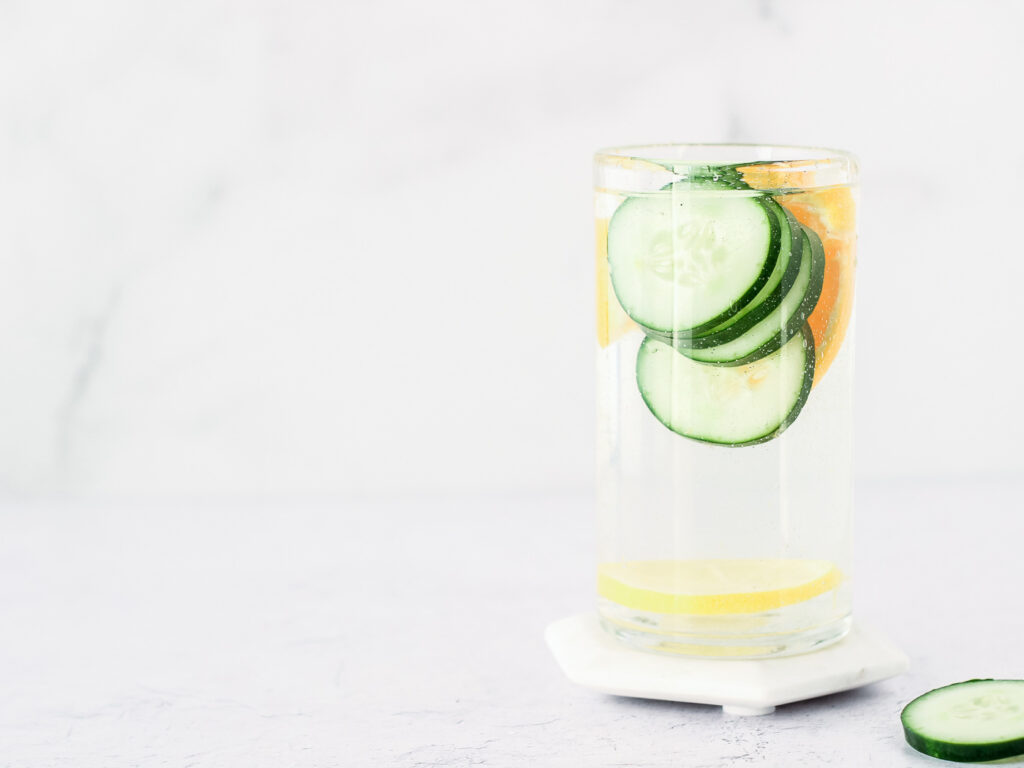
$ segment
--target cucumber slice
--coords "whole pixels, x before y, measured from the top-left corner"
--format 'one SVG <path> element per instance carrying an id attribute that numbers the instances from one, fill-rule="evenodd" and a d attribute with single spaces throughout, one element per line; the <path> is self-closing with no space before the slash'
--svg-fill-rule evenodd
<path id="1" fill-rule="evenodd" d="M 1024 680 L 1007 680 L 985 679 L 961 682 L 933 690 L 911 701 L 902 711 L 901 720 L 907 742 L 915 749 L 933 757 L 962 762 L 988 761 L 1024 754 Z"/>
<path id="2" fill-rule="evenodd" d="M 744 446 L 764 442 L 778 436 L 795 420 L 807 399 L 813 380 L 815 357 L 813 335 L 805 323 L 801 332 L 772 354 L 748 365 L 732 367 L 708 366 L 680 354 L 670 345 L 651 336 L 646 337 L 639 350 L 637 362 L 637 382 L 642 398 L 656 418 L 673 432 L 696 440 L 730 446 Z"/>
<path id="3" fill-rule="evenodd" d="M 661 164 L 672 172 L 684 177 L 678 183 L 682 185 L 706 188 L 713 187 L 725 189 L 742 189 L 751 190 L 750 186 L 744 181 L 742 172 L 734 165 L 693 165 L 685 163 L 681 164 L 667 162 Z M 671 187 L 671 183 L 662 188 L 667 189 Z"/>
<path id="4" fill-rule="evenodd" d="M 627 198 L 612 215 L 608 231 L 608 253 L 610 277 L 618 301 L 627 314 L 640 325 L 653 330 L 694 335 L 712 329 L 729 319 L 758 295 L 772 274 L 780 253 L 781 227 L 770 206 L 777 205 L 764 195 L 746 194 L 738 190 L 696 186 L 687 182 L 675 182 L 665 191 Z"/>
<path id="5" fill-rule="evenodd" d="M 780 286 L 788 289 L 780 304 L 764 318 L 734 340 L 706 349 L 690 349 L 676 345 L 680 352 L 694 360 L 708 364 L 729 366 L 744 365 L 772 354 L 799 332 L 814 309 L 820 296 L 823 284 L 825 264 L 824 250 L 819 237 L 810 229 L 804 227 L 803 250 L 796 279 L 788 286 Z"/>
<path id="6" fill-rule="evenodd" d="M 685 334 L 672 334 L 673 344 L 677 349 L 705 349 L 723 344 L 738 338 L 773 312 L 780 304 L 796 280 L 799 272 L 804 244 L 803 227 L 785 208 L 769 199 L 770 207 L 779 220 L 781 229 L 781 243 L 780 254 L 772 274 L 766 284 L 755 298 L 728 320 L 702 335 L 693 337 Z"/>

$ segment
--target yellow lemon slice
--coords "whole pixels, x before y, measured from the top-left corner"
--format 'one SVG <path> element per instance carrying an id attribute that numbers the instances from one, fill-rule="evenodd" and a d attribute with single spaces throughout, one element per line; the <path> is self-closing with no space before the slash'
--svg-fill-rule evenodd
<path id="1" fill-rule="evenodd" d="M 629 171 L 636 171 L 645 173 L 658 172 L 665 172 L 670 169 L 663 163 L 638 157 L 626 155 L 617 155 L 603 154 L 600 159 L 601 164 Z"/>
<path id="2" fill-rule="evenodd" d="M 604 598 L 631 609 L 664 614 L 717 615 L 758 613 L 805 601 L 834 589 L 842 580 L 841 572 L 833 563 L 823 560 L 788 559 L 752 559 L 710 560 L 638 561 L 600 564 L 598 572 L 598 593 Z"/>
<path id="3" fill-rule="evenodd" d="M 598 342 L 603 349 L 637 326 L 622 309 L 615 296 L 610 279 L 607 254 L 607 239 L 608 219 L 597 219 L 595 232 L 596 240 L 596 309 Z"/>

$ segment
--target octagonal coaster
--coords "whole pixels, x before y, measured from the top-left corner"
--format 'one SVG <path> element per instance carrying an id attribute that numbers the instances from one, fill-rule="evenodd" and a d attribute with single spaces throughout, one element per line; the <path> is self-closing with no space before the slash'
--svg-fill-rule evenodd
<path id="1" fill-rule="evenodd" d="M 596 614 L 580 614 L 562 619 L 548 626 L 545 635 L 548 646 L 568 679 L 582 686 L 613 695 L 724 706 L 726 713 L 742 715 L 768 714 L 780 705 L 856 688 L 898 675 L 908 668 L 907 656 L 878 633 L 863 624 L 855 623 L 844 639 L 826 648 L 798 655 L 764 659 L 705 659 L 673 656 L 638 650 L 625 645 L 603 629 Z"/>

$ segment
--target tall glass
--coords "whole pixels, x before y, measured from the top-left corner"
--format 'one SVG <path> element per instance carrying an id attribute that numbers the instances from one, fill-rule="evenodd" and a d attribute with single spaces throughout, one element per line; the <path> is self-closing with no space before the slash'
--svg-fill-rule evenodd
<path id="1" fill-rule="evenodd" d="M 607 149 L 596 154 L 599 611 L 606 629 L 645 649 L 699 656 L 758 657 L 797 653 L 837 641 L 848 631 L 851 619 L 852 406 L 852 315 L 855 272 L 857 173 L 855 158 L 843 152 L 803 147 L 677 144 Z"/>

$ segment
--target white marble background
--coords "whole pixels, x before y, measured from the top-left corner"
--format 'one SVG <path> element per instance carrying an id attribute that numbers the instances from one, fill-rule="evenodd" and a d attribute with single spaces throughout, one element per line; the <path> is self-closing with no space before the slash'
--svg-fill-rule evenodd
<path id="1" fill-rule="evenodd" d="M 731 140 L 836 145 L 862 156 L 863 190 L 857 381 L 860 472 L 865 476 L 1024 471 L 1020 387 L 1022 107 L 1024 4 L 1009 2 L 513 2 L 305 2 L 0 0 L 0 489 L 7 493 L 68 491 L 81 494 L 573 490 L 591 485 L 593 435 L 590 152 L 600 145 L 655 140 Z"/>

